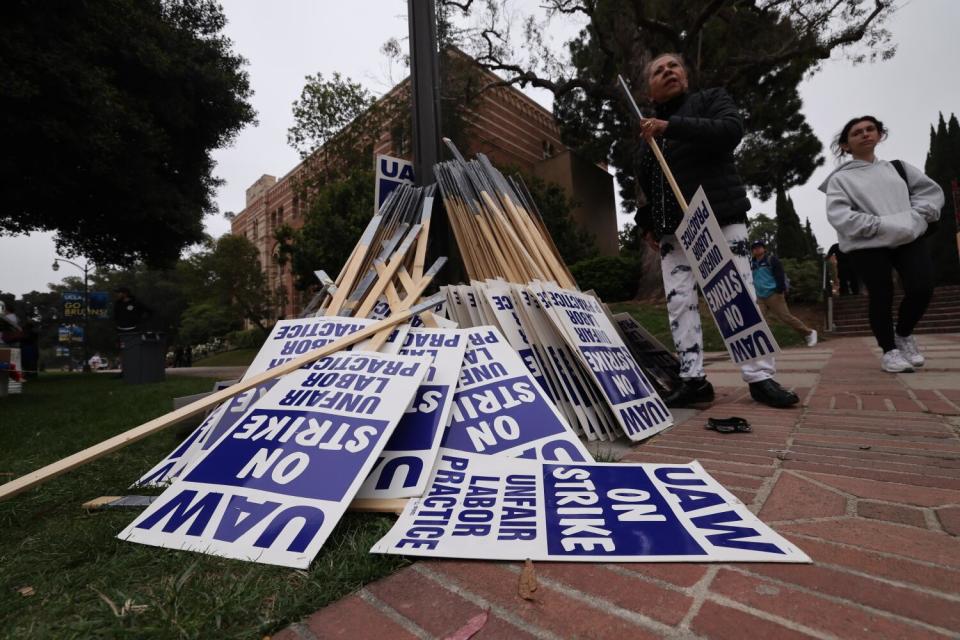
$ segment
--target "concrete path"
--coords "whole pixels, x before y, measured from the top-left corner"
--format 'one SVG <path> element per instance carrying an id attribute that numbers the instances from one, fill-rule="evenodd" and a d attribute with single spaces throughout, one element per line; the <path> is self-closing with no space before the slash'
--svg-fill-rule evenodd
<path id="1" fill-rule="evenodd" d="M 689 416 L 677 426 L 624 453 L 623 462 L 688 462 L 694 458 L 766 522 L 811 555 L 813 565 L 735 564 L 601 564 L 535 563 L 540 586 L 531 602 L 518 597 L 519 563 L 422 561 L 333 604 L 273 636 L 277 640 L 344 638 L 448 638 L 486 610 L 488 619 L 473 639 L 516 638 L 957 638 L 960 631 L 960 335 L 921 336 L 929 365 L 915 374 L 890 375 L 879 371 L 879 352 L 871 338 L 836 339 L 809 350 L 793 350 L 778 357 L 779 379 L 802 395 L 801 409 L 771 410 L 752 403 L 732 364 L 717 361 L 708 368 L 720 395 L 710 410 Z M 754 426 L 753 434 L 722 435 L 704 430 L 707 416 L 746 416 Z"/>

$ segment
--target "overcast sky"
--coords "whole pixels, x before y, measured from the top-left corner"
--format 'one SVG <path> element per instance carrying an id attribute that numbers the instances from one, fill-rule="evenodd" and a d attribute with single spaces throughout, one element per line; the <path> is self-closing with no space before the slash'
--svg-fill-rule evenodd
<path id="1" fill-rule="evenodd" d="M 234 42 L 235 51 L 247 58 L 259 124 L 245 129 L 230 148 L 215 152 L 216 174 L 225 180 L 216 198 L 221 212 L 243 210 L 245 189 L 264 173 L 280 177 L 298 163 L 297 153 L 286 144 L 286 130 L 292 125 L 291 104 L 299 96 L 306 75 L 320 73 L 328 78 L 335 70 L 360 82 L 379 96 L 407 74 L 405 68 L 390 68 L 379 47 L 390 37 L 407 38 L 405 0 L 356 0 L 350 3 L 309 0 L 222 0 L 229 22 L 225 32 Z M 878 156 L 888 159 L 899 158 L 923 168 L 929 141 L 929 128 L 940 112 L 960 112 L 960 87 L 955 66 L 960 60 L 960 41 L 955 34 L 960 21 L 960 0 L 901 0 L 901 8 L 888 23 L 899 49 L 893 60 L 853 67 L 842 58 L 826 62 L 820 72 L 801 86 L 805 115 L 825 147 L 850 116 L 876 114 L 890 129 L 890 138 L 879 147 Z M 49 268 L 56 254 L 50 233 L 0 238 L 0 290 L 19 294 L 33 290 L 45 290 L 47 283 L 80 272 L 68 266 L 56 274 Z M 826 249 L 837 237 L 825 219 L 823 196 L 816 189 L 835 164 L 830 158 L 806 185 L 790 191 L 801 221 L 809 217 L 819 241 Z M 219 214 L 205 219 L 208 232 L 215 236 L 229 231 L 229 223 Z M 753 212 L 773 213 L 773 203 L 754 203 Z M 549 108 L 548 96 L 540 92 L 533 96 Z M 557 38 L 574 28 L 570 25 L 558 31 Z"/>

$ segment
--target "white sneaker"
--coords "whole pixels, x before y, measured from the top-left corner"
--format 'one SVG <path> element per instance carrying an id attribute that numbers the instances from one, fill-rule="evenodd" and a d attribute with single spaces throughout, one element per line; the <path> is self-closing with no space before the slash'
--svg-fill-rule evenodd
<path id="1" fill-rule="evenodd" d="M 818 339 L 818 334 L 816 330 L 811 330 L 811 332 L 807 335 L 805 339 L 807 347 L 813 347 L 817 345 Z"/>
<path id="2" fill-rule="evenodd" d="M 915 340 L 913 336 L 902 337 L 895 334 L 895 343 L 897 348 L 905 359 L 914 367 L 922 367 L 925 362 L 924 356 L 920 353 Z"/>
<path id="3" fill-rule="evenodd" d="M 906 360 L 898 349 L 894 349 L 883 354 L 881 361 L 881 366 L 884 371 L 893 373 L 908 372 L 913 372 L 911 364 Z"/>

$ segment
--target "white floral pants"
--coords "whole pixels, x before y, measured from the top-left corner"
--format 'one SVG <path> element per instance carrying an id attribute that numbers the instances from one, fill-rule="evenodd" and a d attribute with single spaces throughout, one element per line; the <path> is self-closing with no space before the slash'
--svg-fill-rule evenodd
<path id="1" fill-rule="evenodd" d="M 696 281 L 689 262 L 676 236 L 668 235 L 660 239 L 661 266 L 671 331 L 677 353 L 681 363 L 680 377 L 684 379 L 698 378 L 705 375 L 703 363 L 703 340 Z M 733 254 L 735 264 L 752 298 L 756 299 L 749 259 L 749 250 L 746 224 L 731 224 L 721 228 Z M 742 379 L 749 383 L 773 378 L 775 374 L 775 363 L 773 356 L 741 365 Z"/>

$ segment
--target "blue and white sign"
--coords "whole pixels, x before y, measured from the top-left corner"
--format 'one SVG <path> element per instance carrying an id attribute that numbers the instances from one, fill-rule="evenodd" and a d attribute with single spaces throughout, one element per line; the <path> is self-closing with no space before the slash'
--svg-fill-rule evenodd
<path id="1" fill-rule="evenodd" d="M 306 569 L 347 508 L 415 394 L 430 365 L 425 359 L 360 352 L 339 352 L 284 377 L 159 498 L 118 536 L 122 539 L 157 546 L 201 552 L 231 558 Z"/>
<path id="2" fill-rule="evenodd" d="M 409 161 L 381 154 L 377 154 L 375 161 L 376 165 L 375 170 L 376 175 L 375 200 L 378 211 L 391 192 L 402 184 L 414 185 L 414 173 L 413 164 Z"/>
<path id="3" fill-rule="evenodd" d="M 549 312 L 549 316 L 585 365 L 618 422 L 620 429 L 633 441 L 643 440 L 674 424 L 672 415 L 634 359 L 632 355 L 597 300 L 584 293 L 563 289 L 551 282 L 531 283 L 530 288 Z"/>
<path id="4" fill-rule="evenodd" d="M 732 253 L 701 187 L 691 201 L 676 232 L 684 251 L 733 362 L 739 364 L 771 356 L 780 350 L 771 330 L 765 321 L 756 303 L 751 284 L 746 283 L 736 267 Z"/>
<path id="5" fill-rule="evenodd" d="M 357 499 L 390 499 L 414 497 L 422 495 L 439 450 L 442 435 L 448 421 L 467 342 L 466 332 L 458 329 L 421 329 L 410 329 L 402 339 L 402 346 L 396 351 L 397 355 L 427 357 L 431 360 L 428 373 L 403 417 L 378 458 L 371 472 L 357 494 Z M 385 352 L 394 353 L 389 342 L 383 346 Z"/>
<path id="6" fill-rule="evenodd" d="M 553 387 L 566 399 L 565 406 L 569 409 L 568 416 L 572 414 L 583 432 L 589 440 L 608 440 L 614 437 L 607 419 L 605 408 L 594 403 L 589 385 L 585 379 L 570 348 L 560 335 L 535 295 L 522 285 L 512 285 L 513 297 L 526 333 L 538 344 L 542 362 L 547 363 L 545 369 L 553 382 Z"/>
<path id="7" fill-rule="evenodd" d="M 495 327 L 485 326 L 466 331 L 469 341 L 461 369 L 448 427 L 441 446 L 450 452 L 467 452 L 491 455 L 560 461 L 583 461 L 592 459 L 584 446 L 533 378 L 519 357 Z"/>
<path id="8" fill-rule="evenodd" d="M 490 280 L 479 286 L 475 287 L 478 297 L 483 300 L 493 316 L 507 341 L 520 356 L 528 370 L 543 390 L 552 401 L 556 402 L 556 392 L 547 381 L 543 366 L 540 362 L 531 342 L 528 338 L 519 317 L 509 284 L 501 281 Z"/>
<path id="9" fill-rule="evenodd" d="M 425 496 L 410 501 L 392 530 L 373 547 L 372 552 L 404 555 L 471 559 L 594 562 L 763 562 L 800 563 L 811 562 L 805 553 L 762 523 L 743 504 L 706 473 L 697 461 L 689 464 L 564 464 L 442 452 Z"/>
<path id="10" fill-rule="evenodd" d="M 337 317 L 315 317 L 278 321 L 241 380 L 248 379 L 372 324 L 372 320 Z M 179 476 L 188 465 L 195 461 L 200 453 L 207 449 L 232 427 L 243 414 L 275 384 L 277 380 L 271 380 L 239 394 L 217 407 L 183 443 L 134 483 L 133 487 L 144 486 L 165 486 Z M 362 349 L 363 343 L 354 348 Z"/>

